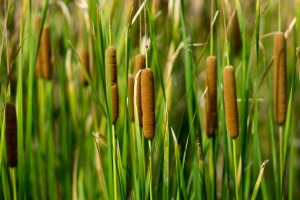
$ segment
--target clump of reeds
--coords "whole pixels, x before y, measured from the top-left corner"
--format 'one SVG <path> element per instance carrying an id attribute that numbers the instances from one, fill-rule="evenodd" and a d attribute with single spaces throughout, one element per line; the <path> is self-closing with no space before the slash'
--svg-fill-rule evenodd
<path id="1" fill-rule="evenodd" d="M 286 117 L 286 103 L 287 99 L 286 92 L 287 76 L 286 78 L 287 73 L 286 64 L 286 40 L 284 34 L 285 33 L 279 32 L 275 34 L 274 41 L 274 104 L 275 120 L 278 125 L 282 125 L 285 123 Z"/>
<path id="2" fill-rule="evenodd" d="M 134 121 L 134 76 L 131 74 L 129 74 L 128 79 L 128 87 L 129 103 L 129 110 L 130 120 L 133 121 Z"/>
<path id="3" fill-rule="evenodd" d="M 50 79 L 51 77 L 52 72 L 51 65 L 51 54 L 50 35 L 50 29 L 48 25 L 46 23 L 43 28 L 43 29 L 40 40 L 40 45 L 38 53 L 38 56 L 36 64 L 36 73 L 37 77 L 46 79 Z M 41 18 L 38 18 L 37 27 L 37 40 L 38 38 L 39 32 L 41 24 L 40 19 Z"/>
<path id="4" fill-rule="evenodd" d="M 9 167 L 13 167 L 17 166 L 17 122 L 15 105 L 12 103 L 6 103 L 5 110 L 5 114 L 6 130 L 5 132 L 6 140 L 7 158 Z"/>
<path id="5" fill-rule="evenodd" d="M 225 108 L 227 129 L 229 133 L 231 138 L 234 139 L 239 135 L 238 114 L 237 102 L 236 93 L 236 84 L 235 79 L 234 68 L 231 66 L 226 66 L 223 71 L 223 80 Z"/>
<path id="6" fill-rule="evenodd" d="M 110 88 L 108 88 L 110 85 L 112 100 L 112 121 L 113 125 L 115 123 L 117 118 L 118 118 L 119 104 L 118 93 L 117 74 L 117 66 L 116 51 L 114 47 L 111 46 L 106 49 L 105 56 L 106 76 L 106 82 L 107 90 Z M 110 81 L 108 75 L 108 74 L 110 71 Z"/>
<path id="7" fill-rule="evenodd" d="M 141 96 L 142 104 L 143 118 L 143 122 L 144 136 L 148 139 L 153 139 L 155 132 L 155 111 L 154 90 L 154 81 L 153 74 L 152 70 L 148 68 L 148 69 L 143 70 L 141 76 Z"/>
<path id="8" fill-rule="evenodd" d="M 209 56 L 206 61 L 206 83 L 207 87 L 206 98 L 206 132 L 208 137 L 210 137 L 214 136 L 216 130 L 217 124 L 217 61 L 215 56 Z"/>
<path id="9" fill-rule="evenodd" d="M 138 114 L 140 128 L 141 127 L 143 126 L 142 116 L 143 118 L 143 113 L 141 99 L 141 76 L 140 74 L 137 78 L 137 84 L 136 99 L 136 103 Z M 139 70 L 145 69 L 146 64 L 145 57 L 144 55 L 140 54 L 136 56 L 135 61 L 135 67 L 134 71 L 136 75 L 137 74 Z"/>
<path id="10" fill-rule="evenodd" d="M 238 20 L 237 10 L 235 8 L 234 10 L 229 21 L 229 23 L 227 29 L 228 36 L 229 40 L 232 45 L 232 49 L 234 54 L 238 54 L 241 50 L 242 46 L 242 41 L 240 28 Z"/>
<path id="11" fill-rule="evenodd" d="M 88 53 L 85 48 L 80 48 L 79 51 L 79 56 L 82 63 L 89 75 L 90 75 L 90 70 Z M 81 81 L 82 85 L 87 86 L 88 84 L 88 82 L 84 75 L 83 71 L 81 69 Z"/>

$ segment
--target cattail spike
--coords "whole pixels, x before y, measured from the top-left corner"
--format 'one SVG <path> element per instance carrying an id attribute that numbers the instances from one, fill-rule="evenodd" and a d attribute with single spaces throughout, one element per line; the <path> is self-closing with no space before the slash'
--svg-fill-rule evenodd
<path id="1" fill-rule="evenodd" d="M 153 74 L 152 70 L 148 68 L 148 69 L 143 70 L 141 76 L 141 94 L 142 104 L 143 118 L 143 122 L 144 136 L 148 139 L 153 139 L 155 132 L 155 111 L 154 90 L 154 81 Z"/>
<path id="2" fill-rule="evenodd" d="M 285 123 L 286 117 L 286 107 L 287 109 L 286 103 L 287 99 L 286 90 L 287 79 L 286 58 L 286 42 L 284 34 L 285 33 L 279 32 L 275 34 L 274 41 L 274 104 L 275 120 L 278 125 L 282 125 Z"/>
<path id="3" fill-rule="evenodd" d="M 42 68 L 41 64 L 42 66 L 41 59 L 41 50 L 39 49 L 37 58 L 36 63 L 35 72 L 36 70 L 36 75 L 38 78 L 42 78 Z M 40 32 L 41 22 L 41 18 L 40 14 L 37 18 L 36 34 L 36 42 L 38 46 L 39 30 Z"/>
<path id="4" fill-rule="evenodd" d="M 119 109 L 119 104 L 118 89 L 117 83 L 116 83 L 111 86 L 112 100 L 112 123 L 114 124 L 116 121 L 118 117 Z"/>
<path id="5" fill-rule="evenodd" d="M 144 69 L 145 69 L 146 64 L 145 57 L 144 55 L 140 54 L 138 54 L 135 58 L 135 66 L 134 73 L 137 74 L 139 70 Z"/>
<path id="6" fill-rule="evenodd" d="M 143 127 L 143 120 L 142 122 L 143 114 L 142 106 L 141 93 L 141 75 L 142 73 L 136 75 L 139 77 L 137 77 L 136 82 L 137 85 L 136 90 L 136 103 L 138 114 L 138 118 L 140 127 Z"/>
<path id="7" fill-rule="evenodd" d="M 90 75 L 89 68 L 89 59 L 87 51 L 86 52 L 85 48 L 81 48 L 80 47 L 79 52 L 80 59 L 82 63 L 89 75 Z M 88 84 L 87 80 L 84 75 L 83 71 L 81 69 L 81 81 L 82 85 L 87 86 Z"/>
<path id="8" fill-rule="evenodd" d="M 129 112 L 131 121 L 134 121 L 134 76 L 131 74 L 129 74 L 128 79 L 128 87 L 129 103 Z"/>
<path id="9" fill-rule="evenodd" d="M 106 50 L 105 54 L 105 58 L 106 76 L 106 86 L 108 90 L 110 85 L 111 89 L 110 87 L 111 90 L 112 106 L 112 123 L 114 124 L 116 121 L 118 117 L 119 107 L 118 86 L 117 83 L 117 68 L 116 51 L 114 47 L 108 47 Z M 108 76 L 108 72 L 110 72 L 110 83 L 108 77 Z"/>
<path id="10" fill-rule="evenodd" d="M 5 113 L 6 131 L 5 135 L 6 137 L 6 143 L 7 155 L 8 163 L 9 167 L 13 167 L 17 166 L 17 125 L 16 112 L 15 105 L 12 103 L 6 103 Z"/>
<path id="11" fill-rule="evenodd" d="M 232 66 L 226 66 L 223 71 L 224 94 L 225 107 L 226 117 L 226 121 L 227 129 L 229 133 L 231 138 L 234 139 L 239 135 L 238 114 L 237 102 L 236 93 L 236 87 L 234 69 Z"/>
<path id="12" fill-rule="evenodd" d="M 106 70 L 106 76 L 107 86 L 111 85 L 111 86 L 115 83 L 117 83 L 117 66 L 116 51 L 114 47 L 108 47 L 106 50 L 105 54 Z M 108 83 L 108 70 L 110 70 L 110 83 Z"/>
<path id="13" fill-rule="evenodd" d="M 141 74 L 139 74 L 139 76 L 137 78 L 137 82 L 136 101 L 137 108 L 138 114 L 140 128 L 141 127 L 143 126 L 143 122 L 142 120 L 143 114 L 141 100 Z M 135 66 L 134 73 L 136 74 L 141 70 L 145 69 L 146 64 L 145 57 L 144 55 L 140 54 L 138 54 L 135 58 Z"/>
<path id="14" fill-rule="evenodd" d="M 209 56 L 206 61 L 206 82 L 207 86 L 206 99 L 206 132 L 208 137 L 212 137 L 215 133 L 217 125 L 217 61 L 215 56 Z"/>

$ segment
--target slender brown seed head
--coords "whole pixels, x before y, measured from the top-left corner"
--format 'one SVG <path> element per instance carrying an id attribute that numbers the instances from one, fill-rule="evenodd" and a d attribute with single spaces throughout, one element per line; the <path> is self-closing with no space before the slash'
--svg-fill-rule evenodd
<path id="1" fill-rule="evenodd" d="M 116 52 L 115 48 L 111 46 L 107 48 L 105 54 L 106 72 L 106 82 L 107 86 L 112 85 L 115 83 L 117 83 L 117 65 Z M 110 84 L 108 81 L 108 70 L 110 70 Z"/>
<path id="2" fill-rule="evenodd" d="M 38 51 L 38 55 L 37 57 L 35 71 L 36 71 L 36 75 L 38 78 L 42 78 L 42 68 L 41 64 L 42 66 L 41 59 L 41 50 Z M 41 18 L 40 14 L 37 18 L 36 33 L 36 46 L 38 45 L 39 33 L 41 25 Z"/>
<path id="3" fill-rule="evenodd" d="M 227 129 L 229 133 L 231 138 L 233 139 L 237 138 L 239 134 L 238 115 L 237 101 L 236 94 L 236 87 L 234 69 L 232 66 L 226 66 L 223 71 L 224 97 L 225 104 L 226 120 Z"/>
<path id="4" fill-rule="evenodd" d="M 50 36 L 50 30 L 48 25 L 45 25 L 43 29 L 43 32 L 41 38 L 41 43 L 40 47 L 41 55 L 41 60 L 42 74 L 43 78 L 48 79 L 52 78 L 51 77 L 52 70 L 51 69 L 51 53 Z"/>
<path id="5" fill-rule="evenodd" d="M 216 130 L 217 124 L 217 61 L 215 56 L 209 56 L 206 61 L 206 82 L 207 86 L 206 99 L 206 132 L 208 137 L 210 137 L 214 136 Z"/>
<path id="6" fill-rule="evenodd" d="M 144 136 L 148 139 L 153 139 L 155 132 L 155 111 L 154 90 L 154 81 L 153 74 L 152 70 L 148 68 L 142 71 L 141 80 L 141 94 L 142 102 L 143 118 L 143 122 Z"/>
<path id="7" fill-rule="evenodd" d="M 287 78 L 286 59 L 286 42 L 284 34 L 285 33 L 279 32 L 275 34 L 274 41 L 274 104 L 275 120 L 278 125 L 282 125 L 285 123 L 286 117 L 286 110 L 287 106 L 286 105 L 287 98 L 286 91 Z"/>
<path id="8" fill-rule="evenodd" d="M 232 45 L 233 51 L 234 54 L 238 54 L 240 51 L 242 46 L 242 42 L 241 33 L 238 20 L 237 10 L 235 8 L 230 19 L 227 30 L 229 40 Z"/>
<path id="9" fill-rule="evenodd" d="M 134 121 L 134 76 L 131 74 L 129 74 L 128 79 L 128 87 L 129 103 L 129 112 L 131 121 Z"/>
<path id="10" fill-rule="evenodd" d="M 134 73 L 137 74 L 139 70 L 144 69 L 145 69 L 146 64 L 145 57 L 144 55 L 140 54 L 138 54 L 135 58 L 135 66 Z"/>
<path id="11" fill-rule="evenodd" d="M 89 75 L 90 75 L 89 68 L 89 59 L 88 54 L 85 48 L 81 48 L 80 47 L 79 52 L 80 59 L 82 63 Z M 81 70 L 81 81 L 82 85 L 87 86 L 88 84 L 87 80 L 84 75 L 83 70 Z"/>
<path id="12" fill-rule="evenodd" d="M 141 74 L 140 74 L 137 79 L 137 83 L 136 100 L 137 110 L 138 112 L 139 124 L 141 128 L 143 126 L 143 122 L 142 120 L 143 114 L 141 102 Z M 144 55 L 140 54 L 138 54 L 135 58 L 135 66 L 134 73 L 136 74 L 141 70 L 145 69 L 146 64 L 145 57 Z"/>
<path id="13" fill-rule="evenodd" d="M 137 84 L 136 91 L 136 103 L 138 115 L 139 123 L 140 127 L 143 127 L 143 119 L 142 121 L 143 113 L 142 107 L 141 92 L 141 74 L 143 73 L 140 73 L 137 78 L 136 81 L 137 81 L 136 84 Z"/>
<path id="14" fill-rule="evenodd" d="M 118 117 L 119 111 L 119 102 L 118 91 L 118 87 L 117 83 L 115 83 L 111 86 L 112 102 L 112 123 L 114 124 L 116 121 Z"/>
<path id="15" fill-rule="evenodd" d="M 13 167 L 17 166 L 17 127 L 16 112 L 15 105 L 12 103 L 6 103 L 5 113 L 6 131 L 5 135 L 6 137 L 6 143 L 7 155 L 8 163 L 9 167 Z"/>

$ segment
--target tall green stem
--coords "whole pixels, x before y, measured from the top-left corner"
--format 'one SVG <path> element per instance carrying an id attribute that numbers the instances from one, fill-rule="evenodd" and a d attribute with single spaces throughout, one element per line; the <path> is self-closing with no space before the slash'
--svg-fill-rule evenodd
<path id="1" fill-rule="evenodd" d="M 278 30 L 280 33 L 281 29 L 281 0 L 278 0 Z"/>
<path id="2" fill-rule="evenodd" d="M 112 127 L 112 140 L 113 156 L 113 175 L 114 183 L 113 181 L 114 187 L 114 198 L 115 200 L 119 199 L 117 197 L 117 182 L 116 167 L 117 163 L 116 162 L 116 147 L 115 143 L 116 145 L 115 140 L 115 128 L 113 124 Z"/>
<path id="3" fill-rule="evenodd" d="M 235 187 L 235 194 L 236 200 L 238 200 L 238 186 L 237 173 L 236 158 L 236 142 L 237 141 L 233 140 L 233 157 L 234 171 Z"/>
<path id="4" fill-rule="evenodd" d="M 148 140 L 149 150 L 149 165 L 150 169 L 149 167 L 150 179 L 150 185 L 149 183 L 150 191 L 150 200 L 154 199 L 152 197 L 152 147 L 151 140 Z"/>
<path id="5" fill-rule="evenodd" d="M 283 169 L 283 140 L 282 135 L 283 131 L 282 130 L 282 126 L 280 126 L 279 129 L 279 155 L 280 153 L 279 158 L 279 172 L 280 178 L 279 176 L 280 188 L 280 199 L 282 198 L 283 184 L 283 175 L 282 177 Z"/>

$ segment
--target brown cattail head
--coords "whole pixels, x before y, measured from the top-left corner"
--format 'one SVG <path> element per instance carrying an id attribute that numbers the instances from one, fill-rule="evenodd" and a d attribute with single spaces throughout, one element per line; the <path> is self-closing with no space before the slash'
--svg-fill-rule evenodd
<path id="1" fill-rule="evenodd" d="M 38 78 L 42 78 L 42 68 L 41 64 L 42 66 L 41 59 L 41 50 L 38 51 L 38 55 L 37 57 L 35 71 L 36 71 L 36 75 Z M 36 42 L 38 46 L 39 33 L 41 25 L 41 17 L 39 14 L 37 18 L 36 34 Z"/>
<path id="2" fill-rule="evenodd" d="M 41 36 L 40 51 L 40 58 L 42 77 L 46 79 L 50 79 L 51 77 L 52 70 L 51 69 L 51 54 L 50 35 L 50 30 L 48 25 L 45 25 Z"/>
<path id="3" fill-rule="evenodd" d="M 240 29 L 238 19 L 237 11 L 235 8 L 234 10 L 231 17 L 227 28 L 228 38 L 230 42 L 231 43 L 233 48 L 233 52 L 234 54 L 238 54 L 240 51 L 242 46 L 242 42 Z"/>
<path id="4" fill-rule="evenodd" d="M 153 74 L 152 70 L 148 68 L 148 69 L 143 70 L 141 76 L 141 94 L 142 104 L 143 118 L 143 122 L 144 136 L 148 139 L 153 139 L 155 132 L 155 111 L 154 90 L 154 81 Z"/>
<path id="5" fill-rule="evenodd" d="M 137 108 L 138 114 L 140 128 L 141 127 L 143 126 L 143 122 L 142 120 L 143 114 L 141 100 L 141 74 L 139 74 L 139 76 L 137 78 L 137 82 L 136 101 Z M 145 57 L 144 55 L 140 54 L 138 54 L 135 58 L 135 66 L 134 73 L 136 74 L 141 70 L 145 69 L 146 64 Z"/>
<path id="6" fill-rule="evenodd" d="M 226 120 L 227 129 L 229 133 L 231 138 L 234 139 L 239 135 L 238 114 L 237 102 L 236 93 L 236 87 L 234 69 L 232 66 L 226 66 L 223 71 L 224 97 L 225 104 Z"/>
<path id="7" fill-rule="evenodd" d="M 17 127 L 16 112 L 15 105 L 12 103 L 6 103 L 5 113 L 6 127 L 6 134 L 5 132 L 6 139 L 6 143 L 7 155 L 8 163 L 9 167 L 13 167 L 17 166 Z"/>
<path id="8" fill-rule="evenodd" d="M 79 52 L 80 59 L 82 63 L 89 75 L 90 75 L 89 68 L 89 59 L 88 54 L 85 48 L 81 48 L 80 47 Z M 81 69 L 81 81 L 82 85 L 87 86 L 88 84 L 87 80 L 84 75 L 83 71 Z"/>
<path id="9" fill-rule="evenodd" d="M 215 133 L 217 125 L 217 61 L 215 56 L 209 56 L 206 61 L 206 82 L 207 86 L 206 99 L 206 132 L 208 137 L 212 137 Z"/>
<path id="10" fill-rule="evenodd" d="M 116 121 L 118 117 L 119 109 L 119 104 L 118 89 L 117 83 L 115 83 L 111 86 L 112 102 L 112 123 L 114 124 Z"/>
<path id="11" fill-rule="evenodd" d="M 129 103 L 129 112 L 131 121 L 134 121 L 134 76 L 131 74 L 129 74 L 128 79 L 128 87 Z"/>
<path id="12" fill-rule="evenodd" d="M 287 79 L 286 74 L 287 76 L 286 61 L 286 42 L 284 34 L 285 33 L 279 32 L 275 34 L 274 41 L 274 104 L 275 120 L 278 125 L 282 125 L 285 123 L 286 117 L 286 103 L 287 99 L 286 90 Z"/>
<path id="13" fill-rule="evenodd" d="M 116 51 L 114 47 L 108 47 L 106 50 L 105 54 L 106 72 L 106 82 L 107 86 L 111 85 L 111 86 L 115 83 L 117 83 L 117 66 Z M 108 81 L 108 70 L 110 70 L 110 84 Z"/>
<path id="14" fill-rule="evenodd" d="M 145 69 L 146 64 L 145 57 L 144 55 L 140 54 L 138 54 L 135 58 L 135 66 L 134 73 L 137 74 L 139 70 L 144 69 Z"/>
<path id="15" fill-rule="evenodd" d="M 140 127 L 144 126 L 143 125 L 142 117 L 143 117 L 142 103 L 141 96 L 141 74 L 143 73 L 138 73 L 140 74 L 137 74 L 136 85 L 137 85 L 136 88 L 136 103 L 138 115 L 138 118 Z"/>

